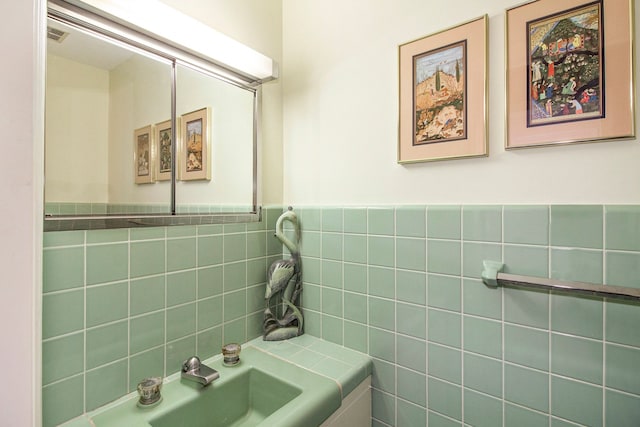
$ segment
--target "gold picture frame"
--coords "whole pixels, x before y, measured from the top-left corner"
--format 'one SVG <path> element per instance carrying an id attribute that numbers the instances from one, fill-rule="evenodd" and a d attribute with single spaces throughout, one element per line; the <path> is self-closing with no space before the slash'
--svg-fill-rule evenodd
<path id="1" fill-rule="evenodd" d="M 398 163 L 411 163 L 487 156 L 489 151 L 487 132 L 487 66 L 488 48 L 487 39 L 488 17 L 486 15 L 399 46 L 399 118 Z"/>
<path id="2" fill-rule="evenodd" d="M 154 182 L 153 153 L 153 137 L 151 124 L 147 126 L 134 130 L 134 182 L 137 184 L 146 184 Z"/>
<path id="3" fill-rule="evenodd" d="M 179 159 L 180 165 L 180 180 L 184 181 L 197 180 L 211 180 L 211 150 L 209 122 L 210 122 L 210 108 L 207 107 L 181 115 L 181 132 L 180 145 L 181 147 Z"/>
<path id="4" fill-rule="evenodd" d="M 635 134 L 633 50 L 633 24 L 632 3 L 628 0 L 537 0 L 506 10 L 506 117 L 505 148 L 512 149 L 634 138 Z"/>
<path id="5" fill-rule="evenodd" d="M 172 168 L 175 163 L 172 153 L 172 147 L 174 143 L 172 135 L 172 123 L 170 119 L 154 125 L 155 161 L 155 179 L 158 181 L 166 181 L 171 179 Z"/>

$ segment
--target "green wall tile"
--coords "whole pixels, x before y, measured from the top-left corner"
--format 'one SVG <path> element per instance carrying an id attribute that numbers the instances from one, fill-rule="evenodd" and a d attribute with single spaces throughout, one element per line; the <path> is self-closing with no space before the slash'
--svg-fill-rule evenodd
<path id="1" fill-rule="evenodd" d="M 240 291 L 233 292 L 226 294 L 225 293 L 223 297 L 224 315 L 224 320 L 225 322 L 233 320 L 246 315 L 246 290 L 242 290 Z"/>
<path id="2" fill-rule="evenodd" d="M 129 229 L 109 229 L 105 230 L 88 230 L 86 233 L 86 240 L 87 244 L 98 243 L 109 243 L 120 242 L 129 240 Z"/>
<path id="3" fill-rule="evenodd" d="M 429 409 L 436 411 L 447 416 L 458 420 L 462 420 L 462 392 L 461 387 L 429 377 L 428 380 L 428 405 Z M 432 426 L 431 419 L 431 415 L 429 418 L 429 425 Z"/>
<path id="4" fill-rule="evenodd" d="M 146 228 L 133 228 L 129 229 L 130 235 L 130 239 L 133 241 L 139 240 L 162 239 L 166 237 L 167 227 L 152 227 Z"/>
<path id="5" fill-rule="evenodd" d="M 640 419 L 640 397 L 621 393 L 611 390 L 605 390 L 605 415 L 608 426 L 609 425 L 620 427 L 636 427 L 639 419 Z"/>
<path id="6" fill-rule="evenodd" d="M 464 386 L 475 390 L 484 393 L 500 398 L 502 397 L 502 385 L 503 381 L 502 374 L 502 364 L 500 360 L 493 359 L 465 352 L 463 360 L 464 366 Z"/>
<path id="7" fill-rule="evenodd" d="M 348 292 L 344 292 L 344 316 L 345 318 L 356 322 L 367 323 L 368 315 L 368 303 L 366 295 Z"/>
<path id="8" fill-rule="evenodd" d="M 183 226 L 171 227 L 167 227 L 167 238 L 188 237 L 192 237 L 197 235 L 197 227 L 190 225 L 185 225 Z"/>
<path id="9" fill-rule="evenodd" d="M 329 288 L 322 288 L 322 313 L 340 317 L 344 316 L 343 315 L 343 294 L 341 291 Z"/>
<path id="10" fill-rule="evenodd" d="M 261 284 L 266 283 L 267 277 L 267 266 L 266 259 L 261 258 L 259 259 L 254 259 L 246 261 L 247 275 L 247 285 L 249 286 L 257 284 Z"/>
<path id="11" fill-rule="evenodd" d="M 323 208 L 321 212 L 322 230 L 324 232 L 343 232 L 343 208 Z"/>
<path id="12" fill-rule="evenodd" d="M 400 399 L 397 399 L 397 427 L 427 426 L 426 412 L 425 408 Z"/>
<path id="13" fill-rule="evenodd" d="M 330 259 L 340 261 L 343 259 L 343 235 L 336 233 L 323 233 L 321 241 L 322 241 L 322 257 L 325 259 Z"/>
<path id="14" fill-rule="evenodd" d="M 542 370 L 549 370 L 549 333 L 546 331 L 506 324 L 504 325 L 504 359 L 510 362 Z"/>
<path id="15" fill-rule="evenodd" d="M 502 322 L 467 316 L 463 316 L 463 330 L 464 348 L 465 350 L 497 358 L 500 358 L 502 354 Z"/>
<path id="16" fill-rule="evenodd" d="M 603 417 L 603 389 L 583 383 L 552 376 L 551 383 L 551 413 L 562 418 L 586 425 L 602 425 Z"/>
<path id="17" fill-rule="evenodd" d="M 632 327 L 628 325 L 640 325 L 640 311 L 637 304 L 629 302 L 606 302 L 606 319 L 605 323 L 606 329 L 606 336 L 608 341 L 640 347 L 640 328 Z"/>
<path id="18" fill-rule="evenodd" d="M 549 293 L 545 291 L 530 290 L 521 288 L 504 287 L 504 320 L 510 322 L 533 327 L 544 328 L 549 328 Z"/>
<path id="19" fill-rule="evenodd" d="M 247 266 L 246 262 L 242 261 L 228 264 L 224 264 L 223 269 L 224 278 L 224 282 L 223 287 L 225 292 L 233 291 L 246 288 L 247 282 Z"/>
<path id="20" fill-rule="evenodd" d="M 460 350 L 450 348 L 434 344 L 428 343 L 428 364 L 427 371 L 429 375 L 444 380 L 458 384 L 461 384 L 462 378 L 462 354 Z"/>
<path id="21" fill-rule="evenodd" d="M 165 241 L 143 241 L 141 242 L 132 242 L 130 246 L 130 273 L 131 277 L 138 277 L 162 273 L 165 272 Z"/>
<path id="22" fill-rule="evenodd" d="M 302 230 L 314 230 L 318 231 L 321 230 L 321 210 L 318 208 L 309 208 L 305 207 L 297 210 L 300 224 Z M 266 227 L 269 231 L 273 230 L 275 226 L 275 221 L 272 227 Z"/>
<path id="23" fill-rule="evenodd" d="M 505 364 L 504 369 L 504 399 L 522 406 L 544 412 L 549 411 L 549 374 L 509 364 Z"/>
<path id="24" fill-rule="evenodd" d="M 602 384 L 603 346 L 601 342 L 589 340 L 577 337 L 555 334 L 551 334 L 551 371 L 556 374 L 597 384 Z"/>
<path id="25" fill-rule="evenodd" d="M 635 394 L 640 396 L 640 372 L 637 370 L 640 365 L 640 349 L 632 347 L 624 347 L 612 344 L 606 344 L 606 367 L 605 365 L 606 385 L 609 387 Z"/>
<path id="26" fill-rule="evenodd" d="M 326 315 L 322 315 L 322 339 L 332 342 L 339 345 L 343 345 L 343 321 L 342 319 Z"/>
<path id="27" fill-rule="evenodd" d="M 128 342 L 128 328 L 127 321 L 120 322 L 94 328 L 86 331 L 86 368 L 91 369 L 106 364 L 110 363 L 127 356 Z"/>
<path id="28" fill-rule="evenodd" d="M 196 303 L 192 303 L 186 305 L 180 306 L 166 310 L 166 341 L 172 341 L 191 334 L 195 333 L 196 329 Z"/>
<path id="29" fill-rule="evenodd" d="M 301 295 L 302 307 L 307 310 L 321 311 L 321 293 L 322 287 L 311 284 L 306 283 L 302 286 L 304 290 Z"/>
<path id="30" fill-rule="evenodd" d="M 78 333 L 59 338 L 46 341 L 42 343 L 42 383 L 45 385 L 71 376 L 83 372 L 84 368 L 84 333 Z"/>
<path id="31" fill-rule="evenodd" d="M 547 245 L 549 238 L 549 208 L 545 206 L 529 205 L 531 206 L 504 206 L 504 242 L 537 245 Z"/>
<path id="32" fill-rule="evenodd" d="M 62 423 L 83 413 L 84 391 L 84 375 L 79 375 L 42 388 L 42 423 L 44 427 L 53 427 Z"/>
<path id="33" fill-rule="evenodd" d="M 363 265 L 352 264 L 344 263 L 344 290 L 349 291 L 364 293 L 368 292 L 367 291 L 367 267 Z M 305 263 L 305 272 L 308 267 Z"/>
<path id="34" fill-rule="evenodd" d="M 131 315 L 136 315 L 164 308 L 165 304 L 165 278 L 163 275 L 135 280 L 131 280 L 130 285 L 130 311 Z"/>
<path id="35" fill-rule="evenodd" d="M 368 303 L 369 319 L 369 324 L 376 327 L 386 329 L 391 331 L 395 330 L 395 305 L 393 301 L 385 299 L 373 297 L 369 297 Z"/>
<path id="36" fill-rule="evenodd" d="M 461 296 L 462 294 L 461 279 L 457 277 L 453 277 L 434 275 L 428 275 L 427 282 L 428 280 L 427 302 L 430 307 L 436 307 L 449 310 L 457 311 L 461 311 Z"/>
<path id="37" fill-rule="evenodd" d="M 43 251 L 43 293 L 57 291 L 79 287 L 84 284 L 84 247 L 72 247 L 68 248 L 48 249 Z"/>
<path id="38" fill-rule="evenodd" d="M 164 348 L 157 348 L 132 356 L 129 360 L 129 378 L 128 391 L 133 391 L 137 389 L 137 384 L 146 378 L 155 377 L 164 377 Z"/>
<path id="39" fill-rule="evenodd" d="M 42 331 L 43 339 L 45 339 L 79 330 L 84 327 L 84 294 L 83 289 L 56 294 L 43 295 Z"/>
<path id="40" fill-rule="evenodd" d="M 501 319 L 502 315 L 502 301 L 499 289 L 491 288 L 485 285 L 482 281 L 473 279 L 463 279 L 463 308 L 465 313 L 495 319 Z"/>
<path id="41" fill-rule="evenodd" d="M 265 303 L 265 286 L 260 286 L 247 287 L 247 313 L 250 313 L 263 310 Z"/>
<path id="42" fill-rule="evenodd" d="M 303 257 L 302 260 L 304 272 L 302 277 L 304 282 L 309 282 L 317 284 L 322 284 L 322 262 L 320 259 Z M 267 266 L 271 266 L 271 260 L 268 260 L 266 264 Z"/>
<path id="43" fill-rule="evenodd" d="M 394 239 L 390 237 L 372 236 L 370 235 L 368 239 L 368 260 L 369 264 L 374 265 L 388 267 L 394 267 L 395 261 L 395 250 Z"/>
<path id="44" fill-rule="evenodd" d="M 119 244 L 92 246 L 88 246 L 86 249 L 87 284 L 94 284 L 103 283 L 126 279 L 128 275 L 128 243 Z"/>
<path id="45" fill-rule="evenodd" d="M 399 270 L 396 270 L 396 298 L 400 301 L 410 302 L 415 304 L 426 305 L 426 274 L 423 272 Z"/>
<path id="46" fill-rule="evenodd" d="M 123 319 L 127 317 L 129 309 L 128 305 L 129 295 L 128 282 L 122 282 L 113 284 L 100 286 L 88 287 L 86 291 L 86 326 L 91 327 L 112 321 Z"/>
<path id="47" fill-rule="evenodd" d="M 67 246 L 80 245 L 84 244 L 85 240 L 85 231 L 62 231 L 58 232 L 47 232 L 43 233 L 43 248 L 50 248 L 60 246 Z"/>
<path id="48" fill-rule="evenodd" d="M 426 210 L 425 206 L 400 206 L 396 208 L 396 235 L 398 236 L 422 238 L 426 238 Z"/>
<path id="49" fill-rule="evenodd" d="M 191 270 L 171 274 L 167 274 L 166 279 L 167 288 L 166 295 L 168 307 L 195 301 L 196 297 L 196 281 L 197 275 L 195 270 Z"/>
<path id="50" fill-rule="evenodd" d="M 551 205 L 550 242 L 552 246 L 591 248 L 599 249 L 603 247 L 603 207 L 599 205 Z"/>
<path id="51" fill-rule="evenodd" d="M 343 210 L 344 220 L 344 233 L 351 233 L 366 234 L 367 230 L 367 208 L 363 207 L 348 207 Z"/>
<path id="52" fill-rule="evenodd" d="M 224 234 L 223 244 L 224 262 L 231 262 L 238 261 L 246 259 L 247 249 L 247 243 L 246 234 Z"/>
<path id="53" fill-rule="evenodd" d="M 198 250 L 197 262 L 198 266 L 205 266 L 221 264 L 223 261 L 223 236 L 219 235 L 214 236 L 202 236 L 197 239 Z"/>
<path id="54" fill-rule="evenodd" d="M 444 416 L 432 411 L 428 411 L 427 416 L 427 420 L 428 426 L 433 427 L 459 427 L 462 425 L 460 421 L 455 421 L 449 418 L 444 417 Z M 440 398 L 435 402 L 440 404 Z"/>
<path id="55" fill-rule="evenodd" d="M 372 392 L 372 416 L 388 425 L 394 425 L 396 416 L 395 405 L 395 399 L 392 395 L 373 389 Z"/>
<path id="56" fill-rule="evenodd" d="M 444 239 L 461 239 L 461 206 L 427 206 L 427 235 L 429 238 Z"/>
<path id="57" fill-rule="evenodd" d="M 369 235 L 382 235 L 393 236 L 395 231 L 395 208 L 377 207 L 368 208 L 368 231 Z"/>
<path id="58" fill-rule="evenodd" d="M 522 407 L 507 403 L 506 402 L 504 412 L 505 427 L 549 427 L 549 415 L 538 412 L 535 412 Z"/>
<path id="59" fill-rule="evenodd" d="M 372 359 L 372 386 L 377 389 L 388 393 L 395 394 L 396 390 L 396 366 L 390 363 L 377 359 Z"/>
<path id="60" fill-rule="evenodd" d="M 395 334 L 392 332 L 371 327 L 369 329 L 369 354 L 374 357 L 382 359 L 392 363 L 395 362 Z"/>
<path id="61" fill-rule="evenodd" d="M 401 335 L 396 335 L 397 364 L 419 372 L 426 373 L 426 367 L 427 351 L 426 342 L 423 340 Z"/>
<path id="62" fill-rule="evenodd" d="M 363 264 L 367 262 L 367 240 L 366 236 L 362 235 L 344 235 L 344 262 L 362 263 Z"/>
<path id="63" fill-rule="evenodd" d="M 165 375 L 169 375 L 176 372 L 179 372 L 184 361 L 188 358 L 196 354 L 196 336 L 187 336 L 186 338 L 178 339 L 178 340 L 167 343 L 166 348 L 165 371 Z"/>
<path id="64" fill-rule="evenodd" d="M 426 338 L 426 307 L 401 303 L 396 303 L 396 332 L 424 339 Z"/>
<path id="65" fill-rule="evenodd" d="M 605 283 L 610 285 L 631 287 L 636 288 L 640 288 L 640 252 L 606 252 L 606 274 Z"/>
<path id="66" fill-rule="evenodd" d="M 544 247 L 504 245 L 504 267 L 503 271 L 506 273 L 538 277 L 548 277 L 549 273 L 549 255 L 548 248 Z"/>
<path id="67" fill-rule="evenodd" d="M 425 271 L 426 267 L 426 243 L 424 239 L 406 238 L 396 238 L 396 267 L 399 269 L 403 269 L 419 271 Z"/>
<path id="68" fill-rule="evenodd" d="M 370 295 L 373 295 L 388 298 L 394 298 L 395 294 L 395 277 L 394 270 L 392 269 L 376 267 L 369 267 L 369 286 L 368 291 Z"/>
<path id="69" fill-rule="evenodd" d="M 397 367 L 397 396 L 411 402 L 422 406 L 426 406 L 426 376 L 400 367 Z"/>
<path id="70" fill-rule="evenodd" d="M 167 240 L 167 271 L 175 271 L 187 269 L 195 267 L 197 262 L 196 253 L 196 238 L 188 238 L 184 239 L 175 239 Z"/>
<path id="71" fill-rule="evenodd" d="M 455 275 L 461 275 L 461 243 L 457 241 L 429 240 L 427 242 L 427 268 L 428 272 Z"/>
<path id="72" fill-rule="evenodd" d="M 490 260 L 500 262 L 502 259 L 502 249 L 501 245 L 486 243 L 464 242 L 463 247 L 463 277 L 481 278 L 483 269 L 483 261 Z"/>
<path id="73" fill-rule="evenodd" d="M 365 325 L 344 320 L 344 343 L 345 347 L 358 351 L 362 353 L 367 353 L 368 349 L 368 339 L 367 328 Z"/>
<path id="74" fill-rule="evenodd" d="M 485 395 L 480 394 L 470 390 L 465 389 L 464 394 L 464 415 L 465 423 L 477 427 L 488 427 L 501 426 L 503 421 L 502 401 Z"/>
<path id="75" fill-rule="evenodd" d="M 562 294 L 554 294 L 551 298 L 551 326 L 553 331 L 578 335 L 590 338 L 602 339 L 603 335 L 603 304 L 602 299 L 598 298 L 578 297 L 578 296 Z"/>
<path id="76" fill-rule="evenodd" d="M 551 278 L 563 280 L 585 282 L 599 284 L 603 284 L 603 257 L 601 251 L 584 250 L 572 248 L 568 249 L 553 248 L 551 251 Z"/>
<path id="77" fill-rule="evenodd" d="M 321 240 L 322 234 L 319 232 L 309 231 L 305 231 L 302 235 L 300 252 L 305 257 L 321 257 Z M 346 245 L 346 240 L 345 242 L 345 247 Z M 345 253 L 346 251 L 346 246 L 345 248 Z"/>
<path id="78" fill-rule="evenodd" d="M 640 251 L 640 206 L 636 205 L 629 206 L 621 205 L 610 205 L 605 207 L 606 223 L 606 248 L 609 249 Z"/>
<path id="79" fill-rule="evenodd" d="M 463 240 L 490 242 L 502 242 L 502 206 L 463 206 L 462 210 L 463 222 Z"/>
<path id="80" fill-rule="evenodd" d="M 462 338 L 462 322 L 460 314 L 446 311 L 430 309 L 428 311 L 428 319 L 427 323 L 428 327 L 428 335 L 429 341 L 438 343 L 458 348 L 461 348 Z"/>
<path id="81" fill-rule="evenodd" d="M 203 358 L 208 358 L 219 354 L 223 345 L 222 334 L 223 329 L 221 325 L 198 333 L 197 338 L 197 353 Z"/>
<path id="82" fill-rule="evenodd" d="M 163 311 L 134 318 L 130 320 L 129 333 L 129 350 L 130 354 L 138 353 L 164 344 L 165 332 L 165 313 Z"/>

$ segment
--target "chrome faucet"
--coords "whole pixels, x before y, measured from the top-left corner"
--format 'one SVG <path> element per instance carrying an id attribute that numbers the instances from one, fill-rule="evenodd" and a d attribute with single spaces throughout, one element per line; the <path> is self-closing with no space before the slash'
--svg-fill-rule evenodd
<path id="1" fill-rule="evenodd" d="M 204 386 L 209 384 L 220 377 L 219 373 L 214 369 L 202 364 L 197 356 L 193 356 L 183 362 L 181 374 L 181 378 L 182 378 L 198 382 Z"/>

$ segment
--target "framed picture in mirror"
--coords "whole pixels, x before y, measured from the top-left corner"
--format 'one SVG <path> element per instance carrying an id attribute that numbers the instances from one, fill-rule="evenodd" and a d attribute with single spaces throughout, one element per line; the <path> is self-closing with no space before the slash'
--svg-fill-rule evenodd
<path id="1" fill-rule="evenodd" d="M 172 124 L 170 119 L 154 125 L 154 141 L 156 145 L 155 150 L 156 155 L 155 168 L 155 176 L 157 181 L 165 181 L 171 179 L 171 173 L 174 162 L 172 151 L 173 140 L 172 133 Z"/>
<path id="2" fill-rule="evenodd" d="M 211 172 L 210 133 L 209 125 L 210 115 L 210 108 L 207 107 L 181 115 L 181 126 L 180 173 L 180 180 L 186 181 L 193 180 L 211 180 Z"/>
<path id="3" fill-rule="evenodd" d="M 142 184 L 153 183 L 152 150 L 152 127 L 149 125 L 142 128 L 136 129 L 134 132 L 134 179 L 136 184 Z"/>

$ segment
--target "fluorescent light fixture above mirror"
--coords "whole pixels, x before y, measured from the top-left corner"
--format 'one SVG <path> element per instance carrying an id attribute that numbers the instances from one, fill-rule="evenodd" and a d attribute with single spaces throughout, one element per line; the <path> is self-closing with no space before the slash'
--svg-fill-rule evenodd
<path id="1" fill-rule="evenodd" d="M 188 50 L 192 54 L 241 75 L 250 83 L 261 83 L 278 77 L 278 64 L 270 58 L 223 34 L 195 19 L 157 0 L 57 0 L 49 3 L 70 4 L 135 30 L 145 35 L 156 39 L 168 45 Z"/>

